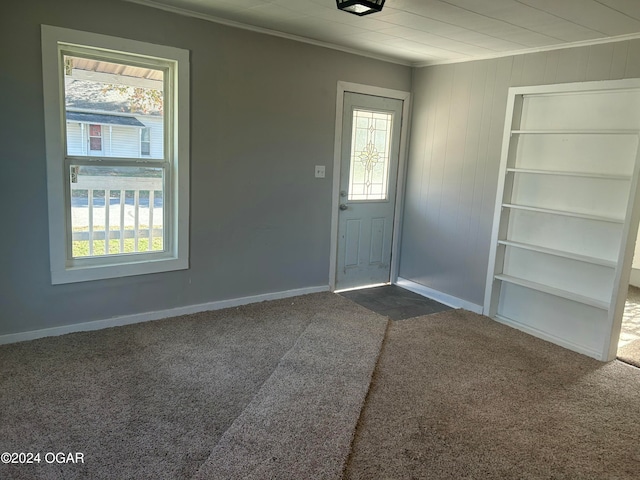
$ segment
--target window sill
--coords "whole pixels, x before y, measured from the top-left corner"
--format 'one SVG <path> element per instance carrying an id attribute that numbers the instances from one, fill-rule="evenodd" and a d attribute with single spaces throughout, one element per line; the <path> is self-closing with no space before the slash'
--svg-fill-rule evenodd
<path id="1" fill-rule="evenodd" d="M 140 275 L 188 269 L 189 265 L 188 260 L 177 258 L 173 256 L 166 256 L 158 258 L 149 258 L 148 256 L 138 261 L 132 261 L 129 256 L 125 262 L 105 263 L 100 265 L 92 264 L 79 265 L 67 267 L 61 270 L 51 272 L 52 278 L 52 284 L 63 284 L 106 279 L 120 277 Z"/>

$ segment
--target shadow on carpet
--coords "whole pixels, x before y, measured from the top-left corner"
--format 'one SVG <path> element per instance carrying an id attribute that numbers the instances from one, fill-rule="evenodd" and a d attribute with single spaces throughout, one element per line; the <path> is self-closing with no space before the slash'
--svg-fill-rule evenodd
<path id="1" fill-rule="evenodd" d="M 352 439 L 378 357 L 388 322 L 387 318 L 373 315 L 362 308 L 360 312 L 350 309 L 331 318 L 324 316 L 312 322 L 284 358 L 253 400 L 227 431 L 194 478 L 203 480 L 218 478 L 229 480 L 300 479 L 340 479 L 349 454 Z"/>

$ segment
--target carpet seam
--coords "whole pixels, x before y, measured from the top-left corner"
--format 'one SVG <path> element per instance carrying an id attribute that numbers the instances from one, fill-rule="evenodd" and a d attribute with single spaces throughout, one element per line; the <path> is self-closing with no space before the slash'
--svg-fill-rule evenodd
<path id="1" fill-rule="evenodd" d="M 213 453 L 224 438 L 225 435 L 253 402 L 262 390 L 264 386 L 275 373 L 285 357 L 297 346 L 304 333 L 309 329 L 313 322 L 313 318 L 311 318 L 307 326 L 303 329 L 290 348 L 283 354 L 270 374 L 265 379 L 255 393 L 239 413 L 228 426 L 223 433 L 219 436 L 218 441 L 209 452 L 205 460 L 201 462 L 197 469 L 191 477 L 192 479 L 197 477 L 203 467 L 211 457 Z"/>
<path id="2" fill-rule="evenodd" d="M 640 363 L 635 360 L 626 359 L 626 358 L 617 355 L 616 360 L 618 361 L 634 368 L 640 369 Z"/>
<path id="3" fill-rule="evenodd" d="M 345 480 L 346 473 L 352 460 L 357 434 L 362 422 L 363 413 L 369 400 L 371 393 L 379 368 L 380 361 L 388 339 L 389 330 L 391 329 L 392 321 L 388 316 L 384 334 L 380 346 L 376 360 L 371 375 L 368 388 L 363 401 L 350 441 L 349 452 L 343 464 L 341 479 Z"/>

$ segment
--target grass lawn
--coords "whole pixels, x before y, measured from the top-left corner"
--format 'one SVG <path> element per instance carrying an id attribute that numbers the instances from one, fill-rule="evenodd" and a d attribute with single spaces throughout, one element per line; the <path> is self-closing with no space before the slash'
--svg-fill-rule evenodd
<path id="1" fill-rule="evenodd" d="M 120 239 L 109 239 L 109 254 L 132 253 L 136 252 L 135 247 L 135 238 L 125 238 L 124 243 L 124 251 L 120 250 Z M 89 256 L 89 240 L 72 241 L 72 253 L 73 257 L 84 257 Z M 105 255 L 105 240 L 93 240 L 93 255 Z M 162 237 L 153 237 L 151 251 L 163 251 L 163 241 Z M 144 252 L 148 251 L 149 243 L 149 238 L 138 238 L 138 252 Z M 77 228 L 73 231 L 87 231 L 87 228 Z M 99 227 L 95 227 L 95 231 L 100 231 Z M 147 227 L 140 226 L 140 229 L 146 229 Z M 132 230 L 132 227 L 127 227 L 127 230 Z M 119 230 L 115 226 L 112 230 Z"/>

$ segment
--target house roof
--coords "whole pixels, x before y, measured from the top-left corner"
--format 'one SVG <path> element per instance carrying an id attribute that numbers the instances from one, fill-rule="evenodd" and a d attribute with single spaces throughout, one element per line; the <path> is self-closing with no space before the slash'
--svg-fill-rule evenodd
<path id="1" fill-rule="evenodd" d="M 110 114 L 99 114 L 93 113 L 73 112 L 67 111 L 66 114 L 67 121 L 74 121 L 86 123 L 97 124 L 116 125 L 138 127 L 145 127 L 145 125 L 136 119 L 136 118 Z"/>

